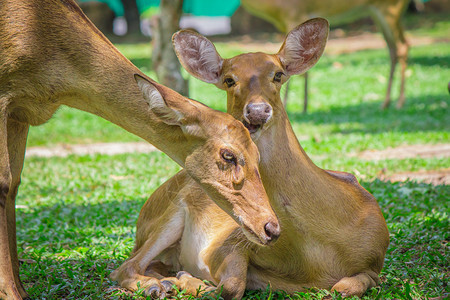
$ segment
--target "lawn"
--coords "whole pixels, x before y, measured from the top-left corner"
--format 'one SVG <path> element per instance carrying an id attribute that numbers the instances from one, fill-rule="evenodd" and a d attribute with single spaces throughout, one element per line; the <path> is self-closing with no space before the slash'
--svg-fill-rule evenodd
<path id="1" fill-rule="evenodd" d="M 450 188 L 446 185 L 435 186 L 418 182 L 388 183 L 376 179 L 380 172 L 389 174 L 406 171 L 449 169 L 450 158 L 425 158 L 366 160 L 357 156 L 360 151 L 377 150 L 404 145 L 449 143 L 450 121 L 450 99 L 447 87 L 450 76 L 450 48 L 448 43 L 436 43 L 411 48 L 406 91 L 407 102 L 403 110 L 393 108 L 385 111 L 379 109 L 384 97 L 389 66 L 387 49 L 368 50 L 342 55 L 325 55 L 313 69 L 310 76 L 310 105 L 308 115 L 301 114 L 301 96 L 303 92 L 303 81 L 301 77 L 292 78 L 288 108 L 289 116 L 301 144 L 317 165 L 323 168 L 355 173 L 362 183 L 378 200 L 387 221 L 391 239 L 382 275 L 382 285 L 366 294 L 365 299 L 426 299 L 450 296 L 449 277 Z M 139 293 L 123 293 L 107 276 L 127 258 L 133 247 L 136 221 L 141 206 L 157 187 L 181 169 L 161 152 L 148 154 L 96 155 L 43 158 L 29 157 L 26 161 L 17 202 L 17 216 L 19 257 L 25 262 L 21 265 L 21 277 L 32 299 L 140 299 Z M 100 142 L 121 142 L 140 141 L 136 137 L 98 117 L 63 107 L 46 125 L 31 128 L 27 147 Z M 225 93 L 212 86 L 190 78 L 191 97 L 202 101 L 215 109 L 225 110 Z M 151 77 L 150 44 L 120 44 L 119 49 L 134 63 Z M 450 26 L 450 21 L 440 20 L 432 26 L 420 29 L 411 25 L 410 35 L 444 37 Z M 283 291 L 246 292 L 248 299 L 286 299 Z M 289 296 L 296 299 L 340 298 L 323 290 Z M 218 51 L 225 57 L 240 53 L 239 49 L 222 42 L 217 44 Z M 398 93 L 398 82 L 394 82 L 394 100 Z"/>

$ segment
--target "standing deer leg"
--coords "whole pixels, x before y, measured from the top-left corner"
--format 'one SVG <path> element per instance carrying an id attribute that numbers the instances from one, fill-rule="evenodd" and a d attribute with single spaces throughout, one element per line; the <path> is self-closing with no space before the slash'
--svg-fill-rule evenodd
<path id="1" fill-rule="evenodd" d="M 405 38 L 404 39 L 403 29 L 399 23 L 397 28 L 399 32 L 398 33 L 399 38 L 397 41 L 397 55 L 401 68 L 401 80 L 400 93 L 397 105 L 397 108 L 402 108 L 405 102 L 405 95 L 404 95 L 406 76 L 407 62 L 409 46 Z"/>
<path id="2" fill-rule="evenodd" d="M 398 3 L 401 7 L 392 8 L 394 7 L 372 8 L 372 15 L 375 21 L 382 32 L 388 46 L 391 60 L 391 67 L 385 101 L 382 106 L 383 109 L 389 107 L 391 98 L 391 90 L 396 66 L 399 61 L 401 65 L 401 80 L 399 100 L 397 106 L 398 108 L 402 107 L 405 101 L 404 92 L 408 50 L 408 45 L 404 36 L 402 27 L 400 23 L 400 18 L 408 1 L 401 1 Z"/>
<path id="3" fill-rule="evenodd" d="M 385 101 L 382 105 L 382 109 L 386 109 L 390 106 L 392 85 L 397 64 L 397 58 L 395 53 L 397 49 L 394 49 L 390 48 L 389 51 L 391 60 L 390 75 L 389 73 L 388 85 L 386 93 Z"/>
<path id="4" fill-rule="evenodd" d="M 15 202 L 16 197 L 21 180 L 21 175 L 23 167 L 29 124 L 18 122 L 8 118 L 8 130 L 7 134 L 9 159 L 11 174 L 12 178 L 11 185 L 6 206 L 7 224 L 10 252 L 14 276 L 14 280 L 20 294 L 23 298 L 27 298 L 28 296 L 19 278 L 19 265 L 17 248 L 16 229 Z"/>
<path id="5" fill-rule="evenodd" d="M 20 294 L 16 287 L 11 262 L 10 250 L 7 223 L 7 203 L 9 192 L 11 188 L 11 176 L 7 143 L 7 115 L 5 111 L 1 111 L 0 120 L 0 201 L 0 299 L 21 299 Z"/>
<path id="6" fill-rule="evenodd" d="M 408 45 L 404 36 L 403 29 L 400 23 L 401 12 L 400 10 L 398 15 L 387 15 L 385 18 L 390 31 L 390 36 L 392 36 L 394 40 L 389 40 L 385 37 L 388 42 L 390 50 L 391 60 L 393 64 L 400 63 L 401 71 L 401 76 L 400 91 L 399 98 L 397 104 L 397 108 L 403 107 L 405 101 L 405 97 L 404 93 L 408 51 Z M 390 78 L 390 85 L 392 82 L 392 78 Z M 391 77 L 393 72 L 393 70 L 391 70 Z M 391 69 L 393 69 L 392 65 Z"/>
<path id="7" fill-rule="evenodd" d="M 15 198 L 20 181 L 20 174 L 22 169 L 28 125 L 15 122 L 7 118 L 7 114 L 4 110 L 0 116 L 0 131 L 4 133 L 0 135 L 0 299 L 20 299 L 28 297 L 19 279 L 19 267 L 17 253 L 15 219 Z"/>
<path id="8" fill-rule="evenodd" d="M 304 78 L 304 96 L 303 113 L 307 113 L 308 101 L 308 72 L 306 72 L 303 74 Z M 283 100 L 284 107 L 286 110 L 287 105 L 289 88 L 292 77 L 286 84 L 285 92 Z"/>
<path id="9" fill-rule="evenodd" d="M 303 113 L 305 114 L 307 113 L 308 101 L 308 72 L 305 72 L 303 76 L 304 76 L 304 100 Z"/>

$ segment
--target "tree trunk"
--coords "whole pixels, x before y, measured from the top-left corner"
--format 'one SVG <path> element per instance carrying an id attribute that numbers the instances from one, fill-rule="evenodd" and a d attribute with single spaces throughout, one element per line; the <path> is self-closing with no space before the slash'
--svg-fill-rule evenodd
<path id="1" fill-rule="evenodd" d="M 137 5 L 136 0 L 121 0 L 124 10 L 124 14 L 127 24 L 127 34 L 141 34 L 140 27 L 140 14 Z"/>
<path id="2" fill-rule="evenodd" d="M 172 47 L 172 36 L 179 28 L 179 24 L 182 12 L 182 8 L 183 0 L 161 0 L 160 5 L 160 15 L 155 17 L 152 21 L 153 45 L 153 51 L 152 58 L 153 67 L 158 77 L 159 82 L 164 85 L 169 87 L 183 95 L 188 97 L 188 81 L 183 78 L 181 74 L 181 66 Z"/>

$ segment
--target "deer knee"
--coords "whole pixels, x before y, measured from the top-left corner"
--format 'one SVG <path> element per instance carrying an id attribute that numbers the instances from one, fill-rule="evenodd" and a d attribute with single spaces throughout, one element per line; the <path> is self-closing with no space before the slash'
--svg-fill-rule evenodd
<path id="1" fill-rule="evenodd" d="M 398 61 L 403 64 L 404 63 L 406 63 L 408 55 L 409 46 L 405 43 L 397 46 L 396 56 Z"/>
<path id="2" fill-rule="evenodd" d="M 11 188 L 11 186 L 9 182 L 4 182 L 0 181 L 0 207 L 2 208 L 6 207 L 6 205 L 7 197 Z"/>

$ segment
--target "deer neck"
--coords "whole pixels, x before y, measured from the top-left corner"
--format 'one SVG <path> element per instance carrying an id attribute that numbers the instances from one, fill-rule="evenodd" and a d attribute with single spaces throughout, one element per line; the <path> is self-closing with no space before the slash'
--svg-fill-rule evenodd
<path id="1" fill-rule="evenodd" d="M 289 211 L 295 213 L 304 209 L 307 203 L 318 202 L 322 201 L 318 193 L 330 187 L 323 182 L 328 178 L 324 175 L 325 171 L 317 167 L 310 159 L 300 145 L 295 135 L 285 112 L 283 111 L 282 116 L 274 120 L 274 122 L 255 142 L 261 154 L 260 171 L 263 183 L 269 197 L 272 205 L 277 214 Z"/>
<path id="2" fill-rule="evenodd" d="M 12 31 L 9 41 L 0 52 L 6 55 L 9 61 L 21 61 L 18 72 L 29 74 L 29 77 L 12 74 L 9 80 L 20 89 L 31 89 L 27 93 L 38 95 L 39 99 L 29 104 L 30 115 L 35 115 L 35 122 L 27 121 L 34 126 L 48 120 L 60 104 L 67 105 L 97 115 L 116 124 L 161 149 L 182 166 L 190 150 L 179 146 L 178 142 L 183 141 L 185 137 L 181 129 L 161 122 L 153 115 L 134 78 L 134 74 L 146 76 L 118 51 L 112 44 L 86 17 L 72 1 L 43 1 L 38 9 L 31 5 L 23 5 L 19 2 L 9 1 L 8 5 L 13 11 L 2 17 L 8 19 L 10 24 L 16 24 L 17 28 L 8 27 L 4 32 L 7 36 Z M 170 98 L 176 100 L 180 95 L 160 85 L 155 84 L 163 97 L 170 94 Z M 40 67 L 40 72 L 27 72 L 30 65 Z M 42 23 L 46 26 L 35 26 L 35 23 Z M 36 92 L 36 87 L 42 87 L 40 91 Z M 13 12 L 20 9 L 19 13 Z M 21 16 L 27 16 L 24 20 Z"/>
<path id="3" fill-rule="evenodd" d="M 274 211 L 279 218 L 284 234 L 279 238 L 286 242 L 298 241 L 299 237 L 314 234 L 322 235 L 316 228 L 321 228 L 326 224 L 331 228 L 341 228 L 345 222 L 358 216 L 355 212 L 361 210 L 368 201 L 372 201 L 373 197 L 359 185 L 355 177 L 347 173 L 326 171 L 316 166 L 310 159 L 300 145 L 295 135 L 284 110 L 281 115 L 255 142 L 258 147 L 261 157 L 259 168 L 262 181 Z"/>

